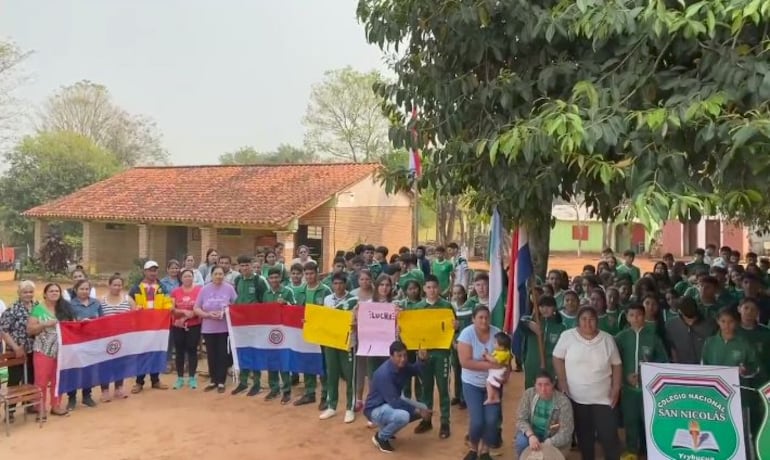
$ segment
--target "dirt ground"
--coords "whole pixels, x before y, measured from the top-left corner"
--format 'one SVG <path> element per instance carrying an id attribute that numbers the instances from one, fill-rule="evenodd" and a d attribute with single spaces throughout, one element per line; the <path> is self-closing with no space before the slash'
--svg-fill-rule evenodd
<path id="1" fill-rule="evenodd" d="M 333 419 L 320 422 L 315 405 L 299 407 L 283 406 L 277 401 L 265 402 L 262 394 L 252 398 L 230 395 L 231 383 L 225 395 L 188 390 L 169 391 L 145 390 L 141 395 L 132 395 L 126 400 L 100 404 L 93 409 L 80 405 L 68 418 L 50 417 L 41 429 L 30 416 L 25 423 L 20 416 L 12 427 L 10 438 L 0 434 L 0 459 L 17 452 L 25 452 L 28 458 L 44 458 L 33 454 L 39 446 L 64 447 L 55 451 L 59 460 L 121 459 L 186 459 L 199 457 L 202 453 L 205 457 L 241 459 L 267 456 L 276 460 L 302 459 L 327 460 L 365 458 L 379 454 L 370 441 L 373 431 L 368 428 L 361 414 L 353 424 L 343 424 L 341 413 Z M 445 441 L 438 438 L 438 414 L 434 415 L 435 427 L 432 433 L 414 435 L 411 426 L 399 433 L 393 458 L 418 458 L 425 460 L 461 458 L 467 450 L 462 439 L 468 427 L 467 412 L 452 407 L 452 436 Z M 513 459 L 514 417 L 523 385 L 523 374 L 514 373 L 506 391 L 503 409 L 505 446 L 498 452 L 499 458 Z M 551 258 L 549 267 L 567 270 L 572 275 L 579 273 L 585 263 L 596 263 L 598 256 L 580 258 L 556 256 Z M 15 296 L 15 283 L 4 273 L 0 273 L 0 298 L 8 304 Z M 652 261 L 639 260 L 639 264 L 643 271 L 651 269 Z M 161 380 L 170 385 L 173 381 L 173 375 L 163 375 Z M 303 394 L 300 386 L 293 389 L 295 398 Z M 94 396 L 98 400 L 100 390 L 94 389 Z M 573 452 L 569 459 L 576 459 L 580 456 Z M 200 366 L 205 370 L 205 358 Z"/>

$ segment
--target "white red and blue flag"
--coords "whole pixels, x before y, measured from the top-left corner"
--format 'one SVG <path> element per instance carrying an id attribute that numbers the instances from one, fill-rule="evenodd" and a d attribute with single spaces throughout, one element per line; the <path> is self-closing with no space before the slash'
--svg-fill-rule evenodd
<path id="1" fill-rule="evenodd" d="M 303 338 L 304 307 L 273 303 L 257 304 L 234 305 L 229 307 L 227 317 L 231 348 L 233 352 L 234 368 L 240 370 L 263 371 L 279 371 L 323 375 L 323 360 L 320 346 L 306 342 Z"/>
<path id="2" fill-rule="evenodd" d="M 140 310 L 86 321 L 72 322 L 61 322 L 57 325 L 59 344 L 57 367 L 57 394 L 62 394 L 79 389 L 88 388 L 139 375 L 162 372 L 166 368 L 170 321 L 170 310 Z"/>

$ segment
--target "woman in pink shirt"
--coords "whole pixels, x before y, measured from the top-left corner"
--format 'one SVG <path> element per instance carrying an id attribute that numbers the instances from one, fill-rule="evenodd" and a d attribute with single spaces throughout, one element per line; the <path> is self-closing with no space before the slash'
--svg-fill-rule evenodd
<path id="1" fill-rule="evenodd" d="M 201 318 L 195 315 L 194 306 L 203 287 L 195 284 L 195 269 L 185 268 L 180 272 L 181 286 L 173 289 L 170 294 L 174 304 L 172 312 L 174 321 L 171 332 L 176 352 L 175 359 L 175 365 L 178 377 L 172 389 L 180 389 L 187 383 L 192 390 L 197 388 L 196 372 L 198 359 L 197 352 L 201 336 Z M 185 356 L 187 359 L 189 380 L 185 382 L 184 373 Z"/>

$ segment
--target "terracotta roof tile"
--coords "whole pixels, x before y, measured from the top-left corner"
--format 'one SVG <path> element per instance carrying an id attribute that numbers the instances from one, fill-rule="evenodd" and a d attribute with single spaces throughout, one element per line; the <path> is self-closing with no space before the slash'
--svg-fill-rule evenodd
<path id="1" fill-rule="evenodd" d="M 378 168 L 377 164 L 332 163 L 328 164 L 147 167 L 134 168 L 61 198 L 25 211 L 24 216 L 69 220 L 159 221 L 241 225 L 263 225 L 269 227 L 280 227 L 322 205 L 340 191 L 371 176 Z"/>

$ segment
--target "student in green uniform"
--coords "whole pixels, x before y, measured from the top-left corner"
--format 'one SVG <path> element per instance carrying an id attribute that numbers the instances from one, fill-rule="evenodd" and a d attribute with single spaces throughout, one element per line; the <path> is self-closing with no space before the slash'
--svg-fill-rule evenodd
<path id="1" fill-rule="evenodd" d="M 428 358 L 423 367 L 421 376 L 422 384 L 422 390 L 419 400 L 432 411 L 434 399 L 434 382 L 438 391 L 440 411 L 440 424 L 439 437 L 444 440 L 450 436 L 450 405 L 449 382 L 450 349 L 428 349 Z M 440 297 L 440 286 L 438 278 L 433 275 L 426 275 L 424 284 L 425 300 L 418 304 L 416 308 L 421 309 L 447 309 L 455 312 L 451 303 Z M 432 421 L 423 419 L 415 428 L 415 433 L 424 433 L 432 429 Z"/>
<path id="2" fill-rule="evenodd" d="M 556 302 L 557 311 L 561 311 L 564 307 L 564 296 L 566 291 L 562 287 L 564 281 L 562 277 L 562 271 L 553 269 L 549 271 L 547 275 L 546 280 L 547 284 L 553 289 L 554 293 L 553 297 Z"/>
<path id="3" fill-rule="evenodd" d="M 389 253 L 389 249 L 384 246 L 376 246 L 374 253 L 374 260 L 378 262 L 383 267 L 388 264 L 387 257 Z"/>
<path id="4" fill-rule="evenodd" d="M 679 301 L 680 297 L 674 289 L 670 289 L 665 292 L 665 297 L 667 308 L 663 309 L 662 314 L 664 324 L 669 322 L 672 318 L 679 317 L 680 313 L 678 308 L 679 306 Z"/>
<path id="5" fill-rule="evenodd" d="M 626 458 L 634 458 L 644 450 L 645 425 L 640 376 L 640 364 L 644 362 L 664 363 L 669 361 L 663 342 L 653 329 L 645 327 L 645 321 L 646 309 L 640 304 L 633 304 L 628 308 L 626 315 L 629 327 L 616 335 L 615 339 L 622 362 L 623 376 L 623 382 L 621 394 L 621 407 L 625 427 L 626 441 L 626 447 L 631 456 Z"/>
<path id="6" fill-rule="evenodd" d="M 559 311 L 561 318 L 561 322 L 565 329 L 565 330 L 573 328 L 577 326 L 577 315 L 580 305 L 579 295 L 574 291 L 568 289 L 564 294 L 564 309 Z"/>
<path id="7" fill-rule="evenodd" d="M 282 304 L 295 305 L 296 303 L 293 292 L 289 287 L 282 286 L 281 271 L 280 267 L 272 267 L 268 273 L 268 283 L 269 287 L 264 296 L 264 302 L 269 303 L 277 302 Z M 264 399 L 267 401 L 275 399 L 281 394 L 281 404 L 286 404 L 290 402 L 291 398 L 291 377 L 289 372 L 277 371 L 268 371 L 268 383 L 270 390 Z"/>
<path id="8" fill-rule="evenodd" d="M 361 271 L 365 268 L 365 263 L 363 257 L 359 256 L 355 256 L 351 261 L 352 270 L 347 272 L 348 286 L 348 291 L 353 291 L 359 287 L 359 275 Z"/>
<path id="9" fill-rule="evenodd" d="M 747 386 L 757 389 L 770 379 L 770 374 L 768 366 L 770 366 L 770 329 L 758 323 L 759 317 L 759 307 L 756 300 L 752 298 L 744 298 L 741 302 L 738 309 L 740 316 L 740 325 L 737 329 L 737 334 L 743 336 L 755 351 L 760 365 L 758 372 L 753 378 L 747 378 Z M 757 392 L 745 392 L 748 400 L 745 406 L 750 408 L 750 422 L 752 433 L 757 434 L 764 416 L 764 407 L 761 403 Z"/>
<path id="10" fill-rule="evenodd" d="M 261 303 L 264 299 L 264 295 L 268 289 L 267 282 L 258 274 L 253 271 L 252 259 L 248 256 L 242 255 L 237 258 L 240 274 L 235 280 L 234 286 L 237 294 L 235 304 L 248 304 Z M 241 370 L 239 374 L 239 382 L 235 389 L 231 392 L 232 396 L 238 394 L 248 389 L 249 376 L 253 375 L 253 384 L 246 396 L 254 396 L 261 392 L 260 382 L 261 378 L 261 371 L 255 371 Z"/>
<path id="11" fill-rule="evenodd" d="M 631 282 L 635 284 L 641 277 L 641 273 L 639 268 L 633 264 L 635 257 L 635 252 L 631 250 L 626 250 L 623 255 L 624 257 L 624 262 L 616 267 L 616 274 L 620 275 L 624 274 L 630 277 Z"/>
<path id="12" fill-rule="evenodd" d="M 333 261 L 333 267 L 332 272 L 327 275 L 321 282 L 323 284 L 331 289 L 333 276 L 337 273 L 345 273 L 346 267 L 346 262 L 344 257 L 336 257 Z"/>
<path id="13" fill-rule="evenodd" d="M 451 354 L 451 361 L 453 381 L 453 392 L 454 396 L 451 401 L 450 405 L 458 405 L 460 409 L 466 409 L 462 390 L 461 369 L 457 352 L 456 344 L 458 335 L 461 330 L 461 325 L 466 323 L 469 324 L 472 316 L 472 311 L 463 309 L 468 299 L 466 288 L 461 285 L 457 284 L 452 287 L 452 292 L 451 303 L 455 311 L 455 315 L 457 319 L 455 325 L 455 332 Z"/>
<path id="14" fill-rule="evenodd" d="M 607 308 L 605 312 L 609 317 L 613 319 L 618 326 L 618 330 L 622 329 L 622 311 L 620 307 L 620 297 L 619 290 L 614 287 L 610 287 L 606 289 Z"/>
<path id="15" fill-rule="evenodd" d="M 397 282 L 399 287 L 404 293 L 406 290 L 406 285 L 409 281 L 414 280 L 418 282 L 422 289 L 424 282 L 424 275 L 421 269 L 417 265 L 417 259 L 415 255 L 410 253 L 407 253 L 400 256 L 399 261 L 401 265 L 401 272 Z"/>
<path id="16" fill-rule="evenodd" d="M 705 254 L 705 250 L 701 248 L 697 248 L 694 253 L 694 260 L 685 267 L 687 275 L 690 276 L 695 274 L 701 271 L 708 273 L 710 267 L 704 260 Z"/>
<path id="17" fill-rule="evenodd" d="M 422 301 L 422 291 L 419 283 L 415 280 L 411 280 L 406 285 L 405 297 L 397 301 L 397 306 L 403 310 L 409 310 L 416 309 Z M 416 398 L 419 398 L 421 394 L 422 388 L 421 382 L 419 377 L 414 377 L 414 394 Z M 411 399 L 412 397 L 412 385 L 407 385 L 404 389 L 404 397 Z M 417 353 L 414 351 L 408 351 L 408 358 L 410 363 L 415 363 L 417 359 Z"/>
<path id="18" fill-rule="evenodd" d="M 299 296 L 302 300 L 298 300 L 296 304 L 304 306 L 310 304 L 320 306 L 324 305 L 324 299 L 332 293 L 331 289 L 318 281 L 318 264 L 314 261 L 309 261 L 305 263 L 303 272 L 305 281 L 303 294 Z M 293 405 L 298 406 L 315 403 L 316 399 L 316 392 L 318 376 L 306 374 L 302 377 L 305 384 L 305 392 L 303 396 L 294 401 Z M 320 376 L 322 389 L 319 410 L 323 411 L 327 408 L 326 404 L 327 398 L 327 384 L 325 375 Z"/>
<path id="19" fill-rule="evenodd" d="M 551 358 L 553 349 L 565 328 L 556 315 L 556 307 L 555 298 L 548 296 L 544 296 L 539 299 L 538 308 L 541 320 L 537 323 L 530 314 L 523 316 L 520 321 L 522 326 L 521 330 L 525 335 L 523 364 L 525 376 L 525 389 L 533 387 L 538 374 L 543 368 L 540 361 L 539 336 L 542 336 L 542 341 L 544 346 L 545 368 L 551 375 L 555 375 Z"/>
<path id="20" fill-rule="evenodd" d="M 303 280 L 304 272 L 304 267 L 301 263 L 296 263 L 291 265 L 290 272 L 289 281 L 285 283 L 285 286 L 292 290 L 295 299 L 296 305 L 305 305 L 305 284 Z"/>
<path id="21" fill-rule="evenodd" d="M 618 332 L 620 328 L 617 316 L 612 316 L 607 314 L 606 303 L 606 296 L 604 291 L 600 288 L 595 288 L 590 291 L 589 296 L 590 306 L 597 312 L 598 318 L 598 325 L 599 329 L 613 336 Z"/>
<path id="22" fill-rule="evenodd" d="M 665 338 L 665 324 L 663 320 L 657 296 L 649 294 L 642 299 L 642 304 L 645 311 L 645 325 L 656 333 L 661 339 Z"/>
<path id="23" fill-rule="evenodd" d="M 451 281 L 452 275 L 454 268 L 452 262 L 446 258 L 446 250 L 443 246 L 439 246 L 434 250 L 435 256 L 431 266 L 431 273 L 436 276 L 439 281 L 441 295 L 445 298 L 449 298 L 451 294 L 450 290 L 452 286 Z"/>
<path id="24" fill-rule="evenodd" d="M 264 255 L 264 261 L 262 264 L 262 276 L 267 279 L 270 269 L 275 267 L 279 268 L 281 275 L 281 279 L 282 283 L 288 282 L 289 278 L 289 274 L 286 269 L 284 264 L 277 260 L 277 255 L 274 250 L 268 249 Z"/>
<path id="25" fill-rule="evenodd" d="M 701 364 L 739 367 L 740 386 L 751 388 L 756 384 L 756 379 L 760 372 L 759 357 L 753 345 L 746 338 L 744 334 L 737 334 L 739 319 L 732 308 L 724 308 L 717 313 L 718 333 L 704 342 Z M 753 418 L 755 411 L 751 409 L 752 402 L 757 400 L 752 396 L 757 391 L 741 389 L 741 396 L 744 415 L 744 420 Z"/>
<path id="26" fill-rule="evenodd" d="M 375 279 L 382 273 L 383 269 L 382 265 L 374 258 L 375 250 L 375 246 L 369 244 L 364 245 L 362 254 L 364 261 L 365 266 L 367 267 L 371 274 L 373 279 Z"/>
<path id="27" fill-rule="evenodd" d="M 327 406 L 318 417 L 322 420 L 330 419 L 335 416 L 339 397 L 339 381 L 341 377 L 346 382 L 346 401 L 344 423 L 352 423 L 355 419 L 354 407 L 355 403 L 354 392 L 355 383 L 354 370 L 354 355 L 352 350 L 339 350 L 331 348 L 324 348 L 327 377 Z M 327 296 L 324 300 L 324 306 L 341 310 L 351 311 L 357 308 L 357 298 L 347 291 L 347 279 L 345 273 L 334 273 L 332 280 L 332 294 Z M 351 332 L 354 326 L 351 323 Z"/>

